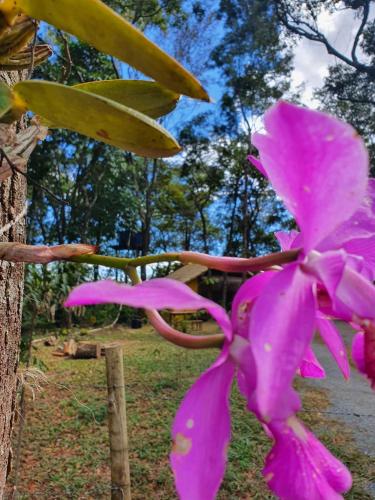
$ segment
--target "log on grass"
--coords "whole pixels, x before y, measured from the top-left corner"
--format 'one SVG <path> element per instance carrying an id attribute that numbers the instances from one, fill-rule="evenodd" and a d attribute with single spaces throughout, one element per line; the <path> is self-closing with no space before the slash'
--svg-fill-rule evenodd
<path id="1" fill-rule="evenodd" d="M 55 336 L 51 336 L 44 340 L 44 345 L 47 346 L 56 346 L 58 342 L 58 340 Z"/>
<path id="2" fill-rule="evenodd" d="M 101 357 L 101 344 L 98 343 L 94 344 L 83 343 L 79 343 L 77 346 L 75 353 L 73 355 L 74 359 L 90 359 L 97 358 L 97 359 Z"/>
<path id="3" fill-rule="evenodd" d="M 66 356 L 74 356 L 77 349 L 77 343 L 72 339 L 69 340 L 65 342 L 64 341 L 64 346 L 63 351 Z"/>
<path id="4" fill-rule="evenodd" d="M 65 354 L 63 352 L 59 351 L 56 351 L 52 352 L 52 355 L 58 357 L 65 357 Z"/>

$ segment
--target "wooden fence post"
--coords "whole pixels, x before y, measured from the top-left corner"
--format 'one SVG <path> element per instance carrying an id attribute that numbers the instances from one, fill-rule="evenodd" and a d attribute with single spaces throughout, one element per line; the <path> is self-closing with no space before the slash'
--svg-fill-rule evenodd
<path id="1" fill-rule="evenodd" d="M 130 476 L 130 472 L 128 450 L 128 443 L 126 411 L 123 360 L 123 351 L 121 346 L 113 346 L 105 349 L 107 379 L 108 395 L 108 412 L 111 462 L 111 481 L 112 487 L 111 500 L 131 500 Z"/>

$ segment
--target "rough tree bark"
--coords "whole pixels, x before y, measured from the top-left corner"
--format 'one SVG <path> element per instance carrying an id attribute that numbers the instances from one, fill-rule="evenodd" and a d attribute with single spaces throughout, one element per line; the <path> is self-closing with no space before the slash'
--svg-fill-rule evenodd
<path id="1" fill-rule="evenodd" d="M 24 265 L 0 261 L 0 498 L 3 497 L 5 483 L 11 463 L 11 434 L 13 423 L 16 400 L 17 380 L 17 373 L 21 327 Z M 27 185 L 25 176 L 11 169 L 6 158 L 0 164 L 0 242 L 25 242 L 26 193 Z M 35 126 L 29 127 L 23 122 L 8 126 L 0 125 L 0 148 L 5 151 L 7 156 L 18 169 L 25 171 L 27 159 L 31 153 L 39 137 L 39 129 Z M 0 79 L 11 85 L 23 78 L 23 74 L 16 72 L 10 73 L 0 73 Z"/>

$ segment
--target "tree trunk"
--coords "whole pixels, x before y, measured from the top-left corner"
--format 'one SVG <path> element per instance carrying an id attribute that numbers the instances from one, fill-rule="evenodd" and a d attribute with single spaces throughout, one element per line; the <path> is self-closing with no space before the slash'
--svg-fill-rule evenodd
<path id="1" fill-rule="evenodd" d="M 0 498 L 2 498 L 10 459 L 10 441 L 15 407 L 17 379 L 16 374 L 18 363 L 19 340 L 20 342 L 24 265 L 0 261 L 0 267 L 0 376 Z M 1 228 L 7 224 L 24 209 L 26 198 L 26 181 L 19 173 L 3 181 L 0 186 Z M 23 218 L 0 237 L 0 241 L 24 242 L 25 236 L 25 219 Z"/>
<path id="2" fill-rule="evenodd" d="M 24 265 L 0 261 L 0 498 L 3 498 L 5 483 L 11 463 L 11 435 L 16 401 L 17 373 L 21 329 Z M 4 158 L 0 166 L 0 242 L 25 242 L 26 195 L 27 185 L 25 176 L 12 170 Z M 7 156 L 18 169 L 25 171 L 27 159 L 40 136 L 40 129 L 34 125 L 28 128 L 23 122 L 16 125 L 0 125 L 0 148 L 6 152 Z M 0 79 L 10 85 L 22 79 L 22 75 L 16 71 L 11 73 L 0 73 Z"/>

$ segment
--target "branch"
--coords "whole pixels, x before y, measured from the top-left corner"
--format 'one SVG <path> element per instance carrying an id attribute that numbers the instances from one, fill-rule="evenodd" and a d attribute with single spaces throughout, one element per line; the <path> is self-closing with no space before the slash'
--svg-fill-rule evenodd
<path id="1" fill-rule="evenodd" d="M 157 255 L 151 255 L 134 258 L 128 258 L 112 257 L 100 255 L 84 255 L 70 258 L 73 262 L 87 263 L 125 270 L 161 262 L 174 262 L 179 261 L 185 265 L 191 263 L 200 264 L 212 269 L 225 272 L 257 272 L 278 265 L 282 265 L 296 260 L 301 250 L 297 249 L 283 252 L 272 253 L 263 257 L 248 258 L 224 257 L 211 256 L 207 254 L 192 252 L 168 253 Z"/>
<path id="2" fill-rule="evenodd" d="M 70 76 L 73 64 L 73 63 L 70 51 L 69 42 L 67 38 L 64 33 L 60 30 L 58 30 L 59 35 L 63 42 L 63 46 L 64 48 L 66 65 L 64 66 L 60 81 L 61 83 L 66 82 L 67 82 Z"/>
<path id="3" fill-rule="evenodd" d="M 367 65 L 359 62 L 355 54 L 358 43 L 367 21 L 369 13 L 367 12 L 368 6 L 368 1 L 364 9 L 364 14 L 361 25 L 356 35 L 353 46 L 351 59 L 340 52 L 330 43 L 324 34 L 307 22 L 293 16 L 289 9 L 282 5 L 282 0 L 275 0 L 275 4 L 277 15 L 280 21 L 288 30 L 297 35 L 309 39 L 309 40 L 321 43 L 325 46 L 328 53 L 336 57 L 350 66 L 363 73 L 366 73 L 372 77 L 375 77 L 375 65 Z"/>
<path id="4" fill-rule="evenodd" d="M 13 162 L 11 160 L 7 154 L 4 149 L 0 148 L 0 180 L 4 180 L 3 173 L 4 169 L 3 168 L 3 160 L 5 159 L 9 167 L 13 173 L 17 173 L 23 176 L 28 180 L 30 184 L 34 185 L 43 191 L 58 203 L 63 205 L 67 205 L 67 202 L 59 198 L 51 191 L 43 185 L 39 183 L 32 178 L 30 176 L 26 171 L 24 171 Z"/>
<path id="5" fill-rule="evenodd" d="M 13 242 L 6 242 L 4 243 L 0 243 L 0 260 L 11 262 L 20 263 L 20 262 L 27 263 L 46 264 L 54 261 L 69 260 L 78 255 L 82 255 L 93 254 L 97 249 L 94 245 L 74 244 L 60 245 L 51 247 L 47 246 L 36 246 Z"/>
<path id="6" fill-rule="evenodd" d="M 202 264 L 212 269 L 228 272 L 235 272 L 258 271 L 296 260 L 300 250 L 292 250 L 285 252 L 280 252 L 261 257 L 249 259 L 242 258 L 218 257 L 192 252 L 170 253 L 133 258 L 123 258 L 104 256 L 95 254 L 96 247 L 89 245 L 60 245 L 55 247 L 26 245 L 19 243 L 0 243 L 0 259 L 12 262 L 23 262 L 44 264 L 54 261 L 63 260 L 100 265 L 108 267 L 121 269 L 128 274 L 133 284 L 139 284 L 141 281 L 136 270 L 137 267 L 158 262 L 168 262 L 179 261 L 185 265 L 192 262 Z M 179 346 L 189 348 L 198 349 L 216 347 L 221 347 L 224 341 L 224 334 L 197 336 L 180 332 L 167 324 L 156 310 L 146 310 L 149 321 L 160 334 L 167 340 Z"/>
<path id="7" fill-rule="evenodd" d="M 355 37 L 352 49 L 351 54 L 352 59 L 355 63 L 360 64 L 357 58 L 356 52 L 359 41 L 364 29 L 368 19 L 369 15 L 369 2 L 368 0 L 364 6 L 362 21 L 358 30 Z"/>

